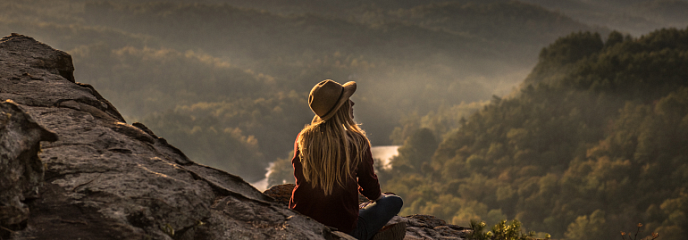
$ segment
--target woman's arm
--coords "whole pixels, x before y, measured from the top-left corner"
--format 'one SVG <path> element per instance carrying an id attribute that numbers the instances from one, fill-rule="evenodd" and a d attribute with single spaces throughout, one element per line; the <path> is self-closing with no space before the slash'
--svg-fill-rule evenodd
<path id="1" fill-rule="evenodd" d="M 359 165 L 357 173 L 358 178 L 359 192 L 367 198 L 372 200 L 376 200 L 382 197 L 380 186 L 378 179 L 373 167 L 374 161 L 372 157 L 372 153 L 369 146 L 368 146 L 361 162 Z"/>

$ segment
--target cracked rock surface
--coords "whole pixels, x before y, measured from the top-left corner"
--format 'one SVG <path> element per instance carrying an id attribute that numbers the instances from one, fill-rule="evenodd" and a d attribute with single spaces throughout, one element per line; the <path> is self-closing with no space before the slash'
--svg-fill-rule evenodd
<path id="1" fill-rule="evenodd" d="M 0 225 L 10 228 L 15 228 L 30 217 L 28 206 L 24 203 L 27 199 L 35 198 L 43 181 L 44 173 L 43 165 L 37 155 L 40 148 L 40 141 L 57 141 L 57 135 L 40 126 L 14 102 L 8 100 L 0 103 Z"/>
<path id="2" fill-rule="evenodd" d="M 195 163 L 174 147 L 140 123 L 127 124 L 115 107 L 102 97 L 91 85 L 75 82 L 71 56 L 26 36 L 13 34 L 0 40 L 0 239 L 341 239 L 325 226 L 284 207 L 263 194 L 235 175 Z"/>

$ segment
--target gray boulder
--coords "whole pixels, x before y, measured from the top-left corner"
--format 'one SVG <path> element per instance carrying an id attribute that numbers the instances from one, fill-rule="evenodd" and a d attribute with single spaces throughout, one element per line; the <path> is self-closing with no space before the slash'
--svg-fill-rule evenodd
<path id="1" fill-rule="evenodd" d="M 75 82 L 71 58 L 67 53 L 54 49 L 27 36 L 13 34 L 0 40 L 0 155 L 0 239 L 340 239 L 339 235 L 320 223 L 286 208 L 264 195 L 237 176 L 193 162 L 180 151 L 152 132 L 141 123 L 127 124 L 115 107 L 106 100 L 90 85 Z"/>

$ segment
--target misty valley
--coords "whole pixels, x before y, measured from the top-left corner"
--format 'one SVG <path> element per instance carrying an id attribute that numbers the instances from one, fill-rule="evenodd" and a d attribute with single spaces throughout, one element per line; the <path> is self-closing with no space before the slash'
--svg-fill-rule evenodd
<path id="1" fill-rule="evenodd" d="M 193 161 L 234 173 L 249 182 L 262 181 L 266 187 L 294 181 L 291 163 L 295 134 L 314 117 L 307 104 L 308 90 L 323 79 L 357 82 L 355 117 L 380 153 L 375 166 L 383 191 L 395 192 L 406 201 L 400 215 L 427 214 L 467 228 L 473 220 L 491 225 L 516 218 L 539 239 L 549 235 L 554 239 L 614 239 L 643 222 L 642 238 L 658 232 L 661 240 L 685 239 L 688 231 L 688 67 L 688 0 L 651 0 L 555 1 L 533 0 L 375 1 L 273 0 L 136 1 L 80 0 L 5 0 L 0 3 L 0 31 L 4 36 L 14 32 L 28 35 L 72 55 L 77 81 L 92 85 L 121 112 L 128 123 L 140 122 L 181 150 Z"/>

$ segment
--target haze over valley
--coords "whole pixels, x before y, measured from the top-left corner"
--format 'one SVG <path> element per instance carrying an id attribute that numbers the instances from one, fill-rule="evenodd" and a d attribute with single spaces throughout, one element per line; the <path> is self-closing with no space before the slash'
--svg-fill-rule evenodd
<path id="1" fill-rule="evenodd" d="M 471 218 L 494 224 L 502 218 L 523 220 L 525 228 L 551 233 L 555 238 L 584 239 L 574 233 L 591 228 L 593 219 L 613 232 L 635 220 L 652 223 L 647 227 L 679 236 L 688 225 L 686 208 L 665 201 L 688 201 L 683 186 L 649 181 L 650 177 L 623 177 L 599 170 L 594 181 L 585 177 L 584 172 L 609 168 L 635 176 L 671 170 L 656 170 L 653 162 L 666 161 L 634 152 L 650 133 L 626 133 L 625 127 L 661 129 L 660 120 L 683 131 L 682 107 L 687 79 L 678 69 L 685 67 L 688 0 L 587 1 L 501 0 L 410 1 L 240 0 L 171 1 L 133 0 L 5 0 L 0 3 L 0 32 L 25 34 L 72 55 L 76 81 L 92 85 L 123 114 L 128 123 L 141 122 L 197 162 L 222 169 L 252 182 L 262 179 L 269 164 L 274 162 L 272 185 L 290 177 L 288 162 L 297 132 L 314 116 L 305 102 L 312 86 L 323 79 L 357 82 L 355 116 L 375 146 L 399 145 L 399 156 L 391 160 L 392 170 L 381 171 L 382 186 L 406 195 L 408 203 L 405 214 L 422 213 L 435 214 L 452 223 L 466 225 Z M 655 186 L 663 192 L 629 201 L 617 199 L 613 193 L 624 194 L 634 186 L 648 190 Z M 667 153 L 677 170 L 682 168 L 685 150 Z M 597 194 L 588 203 L 564 201 L 585 194 Z M 675 211 L 685 215 L 679 220 L 666 220 Z M 619 202 L 632 209 L 625 213 L 613 205 Z M 684 179 L 678 173 L 666 183 Z M 545 213 L 537 205 L 555 209 Z M 607 182 L 604 189 L 590 187 Z M 671 146 L 686 139 L 678 136 Z M 647 217 L 652 207 L 658 214 Z M 588 184 L 572 190 L 575 184 Z M 679 115 L 662 115 L 668 111 Z"/>

